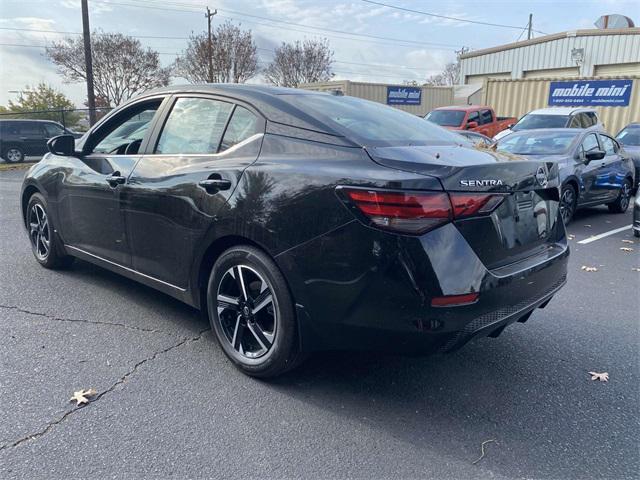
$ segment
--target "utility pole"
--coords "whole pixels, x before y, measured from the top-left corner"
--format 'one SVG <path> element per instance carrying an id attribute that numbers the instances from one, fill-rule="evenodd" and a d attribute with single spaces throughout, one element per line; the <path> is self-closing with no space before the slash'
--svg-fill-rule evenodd
<path id="1" fill-rule="evenodd" d="M 528 34 L 527 38 L 529 41 L 532 37 L 532 20 L 533 16 L 530 12 L 529 17 L 528 30 Z"/>
<path id="2" fill-rule="evenodd" d="M 208 28 L 208 82 L 213 84 L 213 62 L 212 58 L 213 52 L 212 38 L 211 25 L 211 20 L 213 16 L 217 14 L 217 9 L 212 12 L 207 6 L 205 16 L 207 18 Z"/>
<path id="3" fill-rule="evenodd" d="M 95 124 L 96 120 L 95 101 L 93 75 L 91 45 L 88 6 L 88 0 L 81 0 L 83 30 L 84 50 L 86 77 L 88 106 L 89 110 L 89 122 L 91 126 Z"/>

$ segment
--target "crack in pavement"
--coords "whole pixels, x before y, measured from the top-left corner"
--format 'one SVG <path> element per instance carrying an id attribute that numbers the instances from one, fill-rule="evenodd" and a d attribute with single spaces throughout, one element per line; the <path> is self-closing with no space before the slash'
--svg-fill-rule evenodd
<path id="1" fill-rule="evenodd" d="M 0 305 L 0 309 L 13 310 L 22 313 L 43 317 L 54 321 L 76 323 L 83 323 L 121 327 L 127 329 L 150 333 L 160 333 L 170 335 L 172 334 L 160 330 L 140 327 L 128 325 L 123 323 L 111 322 L 107 322 L 95 320 L 77 319 L 59 317 L 45 313 L 28 310 L 20 307 L 8 305 Z"/>
<path id="2" fill-rule="evenodd" d="M 150 356 L 145 358 L 134 365 L 132 369 L 127 372 L 108 388 L 96 395 L 96 397 L 87 404 L 83 406 L 78 406 L 66 412 L 59 418 L 48 423 L 43 429 L 36 433 L 30 434 L 12 442 L 0 446 L 0 451 L 15 447 L 26 442 L 40 438 L 49 432 L 52 428 L 61 423 L 72 414 L 90 406 L 98 401 L 104 396 L 114 391 L 118 386 L 123 384 L 130 377 L 143 365 L 155 359 L 160 355 L 167 353 L 187 343 L 199 341 L 202 337 L 204 333 L 211 329 L 207 328 L 200 331 L 197 336 L 184 338 L 181 341 L 161 350 L 156 351 Z"/>

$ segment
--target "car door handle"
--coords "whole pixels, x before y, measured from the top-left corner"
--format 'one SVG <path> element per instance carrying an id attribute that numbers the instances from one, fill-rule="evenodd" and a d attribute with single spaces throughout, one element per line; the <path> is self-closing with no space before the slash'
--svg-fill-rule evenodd
<path id="1" fill-rule="evenodd" d="M 126 181 L 126 177 L 120 175 L 120 172 L 115 172 L 109 176 L 105 179 L 109 185 L 113 188 L 117 187 L 117 186 L 125 183 Z"/>
<path id="2" fill-rule="evenodd" d="M 199 186 L 204 188 L 208 193 L 213 194 L 218 192 L 218 191 L 230 189 L 231 185 L 231 181 L 226 179 L 213 179 L 211 178 L 206 180 L 200 181 L 198 184 Z"/>

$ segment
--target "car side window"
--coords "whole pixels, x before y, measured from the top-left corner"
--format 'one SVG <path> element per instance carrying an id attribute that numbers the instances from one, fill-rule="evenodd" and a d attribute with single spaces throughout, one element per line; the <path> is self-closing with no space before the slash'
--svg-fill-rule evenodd
<path id="1" fill-rule="evenodd" d="M 480 115 L 480 124 L 488 124 L 492 122 L 493 120 L 491 110 L 485 109 L 486 110 L 481 110 Z"/>
<path id="2" fill-rule="evenodd" d="M 225 131 L 224 136 L 220 145 L 220 151 L 224 151 L 245 140 L 255 134 L 259 133 L 258 128 L 260 123 L 258 117 L 247 109 L 240 106 L 236 106 L 232 115 L 232 117 Z"/>
<path id="3" fill-rule="evenodd" d="M 44 129 L 47 137 L 51 138 L 56 136 L 61 135 L 64 133 L 64 129 L 60 126 L 52 123 L 45 123 L 44 125 Z"/>
<path id="4" fill-rule="evenodd" d="M 576 114 L 572 116 L 569 123 L 568 128 L 583 128 L 581 120 L 581 116 L 580 114 Z"/>
<path id="5" fill-rule="evenodd" d="M 194 98 L 179 98 L 175 103 L 166 121 L 155 149 L 155 154 L 212 154 L 217 153 L 223 132 L 233 105 L 229 103 L 212 99 Z"/>
<path id="6" fill-rule="evenodd" d="M 585 138 L 582 143 L 582 149 L 585 153 L 593 150 L 597 150 L 599 149 L 599 145 L 598 140 L 595 134 L 590 134 L 585 137 Z"/>
<path id="7" fill-rule="evenodd" d="M 43 131 L 41 125 L 37 123 L 27 122 L 23 122 L 25 123 L 20 124 L 19 130 L 19 134 L 24 135 L 42 135 Z"/>
<path id="8" fill-rule="evenodd" d="M 156 112 L 162 102 L 162 99 L 156 99 L 142 104 L 134 105 L 120 113 L 97 131 L 91 135 L 90 142 L 95 146 L 87 145 L 88 149 L 85 153 L 114 154 L 136 154 Z"/>
<path id="9" fill-rule="evenodd" d="M 616 153 L 617 151 L 614 141 L 609 137 L 601 134 L 601 138 L 604 149 L 606 153 L 606 155 L 612 155 Z"/>
<path id="10" fill-rule="evenodd" d="M 474 111 L 469 114 L 467 122 L 475 122 L 479 123 L 480 121 L 480 116 L 478 111 Z"/>
<path id="11" fill-rule="evenodd" d="M 588 121 L 588 127 L 593 126 L 597 124 L 597 119 L 595 113 L 591 112 L 586 112 L 585 115 L 587 117 Z"/>

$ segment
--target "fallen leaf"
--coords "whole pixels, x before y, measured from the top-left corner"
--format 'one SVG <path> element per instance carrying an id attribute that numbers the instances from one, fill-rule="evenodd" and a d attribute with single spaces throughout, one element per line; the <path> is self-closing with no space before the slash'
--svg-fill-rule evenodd
<path id="1" fill-rule="evenodd" d="M 606 372 L 601 373 L 593 372 L 588 372 L 591 376 L 591 380 L 593 381 L 598 380 L 602 382 L 608 382 L 609 376 L 610 375 Z"/>
<path id="2" fill-rule="evenodd" d="M 69 401 L 77 401 L 76 405 L 84 404 L 89 403 L 89 399 L 86 397 L 92 397 L 97 394 L 96 390 L 91 388 L 88 390 L 84 390 L 75 391 L 73 395 Z"/>
<path id="3" fill-rule="evenodd" d="M 596 272 L 599 270 L 595 267 L 591 267 L 583 265 L 581 268 L 581 270 L 588 272 Z"/>
<path id="4" fill-rule="evenodd" d="M 630 247 L 620 247 L 620 250 L 627 252 L 631 252 L 635 250 L 634 249 Z"/>
<path id="5" fill-rule="evenodd" d="M 634 241 L 632 240 L 623 239 L 622 241 L 623 243 L 634 244 Z"/>

